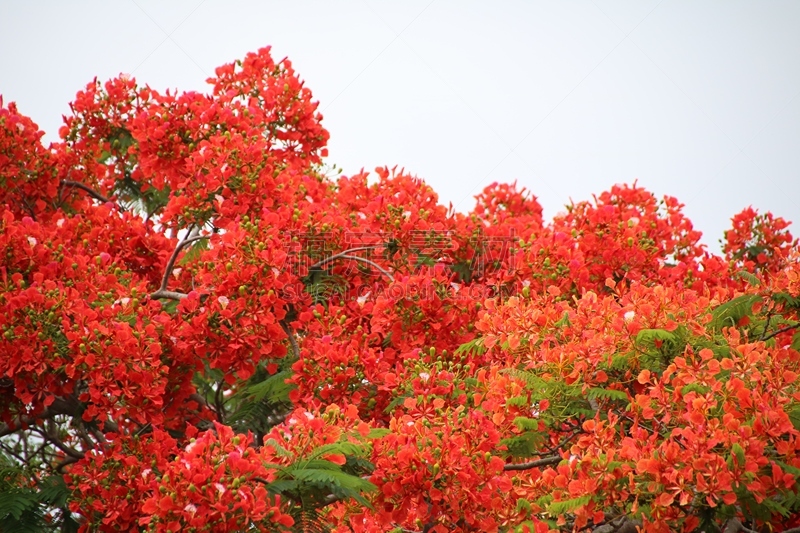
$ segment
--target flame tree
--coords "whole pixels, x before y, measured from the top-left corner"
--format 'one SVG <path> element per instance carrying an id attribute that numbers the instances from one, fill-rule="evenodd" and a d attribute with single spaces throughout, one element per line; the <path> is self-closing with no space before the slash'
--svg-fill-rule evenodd
<path id="1" fill-rule="evenodd" d="M 798 485 L 800 263 L 787 221 L 749 209 L 735 216 L 720 257 L 706 251 L 676 198 L 658 198 L 638 186 L 617 186 L 546 223 L 535 197 L 513 185 L 490 185 L 466 215 L 440 205 L 436 193 L 419 179 L 388 167 L 344 177 L 324 165 L 327 136 L 315 103 L 287 60 L 275 62 L 264 49 L 217 69 L 208 94 L 158 92 L 125 77 L 90 84 L 76 95 L 57 142 L 44 148 L 38 127 L 12 104 L 0 104 L 0 518 L 3 531 L 295 531 L 368 532 L 723 531 L 727 533 L 792 530 L 800 524 Z"/>

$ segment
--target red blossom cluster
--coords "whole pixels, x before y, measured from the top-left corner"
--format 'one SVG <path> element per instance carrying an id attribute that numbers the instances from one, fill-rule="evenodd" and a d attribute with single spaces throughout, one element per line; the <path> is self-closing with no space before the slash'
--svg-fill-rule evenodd
<path id="1" fill-rule="evenodd" d="M 395 168 L 343 177 L 325 166 L 327 135 L 315 102 L 287 60 L 276 62 L 266 48 L 216 70 L 210 94 L 158 92 L 127 77 L 91 83 L 76 96 L 57 143 L 44 147 L 34 122 L 0 102 L 0 524 L 34 523 L 41 529 L 78 526 L 83 531 L 333 531 L 337 533 L 617 531 L 779 531 L 800 525 L 800 257 L 786 220 L 748 208 L 734 217 L 720 256 L 707 251 L 676 198 L 658 198 L 637 185 L 619 185 L 547 222 L 535 197 L 513 185 L 492 184 L 481 192 L 469 214 L 446 208 L 426 183 Z"/>

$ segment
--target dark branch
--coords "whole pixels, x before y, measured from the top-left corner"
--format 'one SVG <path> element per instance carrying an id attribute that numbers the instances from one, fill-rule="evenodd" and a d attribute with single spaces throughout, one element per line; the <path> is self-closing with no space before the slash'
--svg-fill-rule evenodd
<path id="1" fill-rule="evenodd" d="M 642 525 L 640 520 L 631 519 L 626 516 L 620 516 L 592 530 L 592 533 L 637 533 Z"/>
<path id="2" fill-rule="evenodd" d="M 49 429 L 40 433 L 55 446 L 67 455 L 78 460 L 82 459 L 85 455 L 84 453 L 73 448 L 63 443 L 59 437 L 55 433 L 51 428 L 47 428 Z"/>
<path id="3" fill-rule="evenodd" d="M 162 290 L 159 290 L 149 295 L 151 299 L 169 299 L 178 301 L 187 298 L 189 294 L 179 292 Z"/>
<path id="4" fill-rule="evenodd" d="M 378 246 L 368 246 L 352 248 L 326 258 L 310 266 L 310 269 L 315 269 L 320 267 L 329 262 L 339 259 L 348 259 L 362 262 L 374 267 L 391 280 L 389 281 L 395 282 L 392 274 L 371 260 L 357 256 L 349 255 L 352 252 L 382 248 L 383 244 Z"/>
<path id="5" fill-rule="evenodd" d="M 558 464 L 564 459 L 559 455 L 555 455 L 524 463 L 512 464 L 506 464 L 503 469 L 505 471 L 521 471 L 544 466 L 548 466 Z"/>
<path id="6" fill-rule="evenodd" d="M 777 330 L 766 336 L 761 335 L 763 337 L 759 340 L 766 341 L 780 334 L 791 330 L 800 327 L 800 322 L 791 324 Z"/>
<path id="7" fill-rule="evenodd" d="M 82 190 L 88 194 L 93 198 L 104 203 L 112 202 L 111 200 L 98 192 L 83 184 L 82 183 L 70 180 L 61 180 L 60 185 L 63 186 L 67 186 L 77 188 Z"/>
<path id="8" fill-rule="evenodd" d="M 325 258 L 309 267 L 311 269 L 318 269 L 323 265 L 336 259 L 341 258 L 345 256 L 354 252 L 361 251 L 371 250 L 383 248 L 385 245 L 376 245 L 374 246 L 366 246 L 350 248 L 332 256 Z"/>
<path id="9" fill-rule="evenodd" d="M 1 437 L 23 430 L 36 423 L 37 420 L 49 419 L 57 415 L 65 415 L 76 416 L 80 415 L 80 406 L 71 398 L 63 399 L 65 398 L 56 397 L 52 404 L 42 412 L 35 416 L 25 415 L 18 415 L 11 424 L 0 424 L 0 437 Z"/>
<path id="10" fill-rule="evenodd" d="M 174 293 L 167 290 L 169 278 L 172 274 L 177 257 L 183 248 L 192 243 L 202 239 L 208 238 L 208 236 L 198 236 L 190 237 L 192 231 L 191 227 L 186 237 L 178 243 L 169 260 L 166 267 L 159 290 L 152 294 L 151 293 L 151 298 L 161 298 L 180 299 L 186 296 L 179 296 L 183 293 Z"/>
<path id="11" fill-rule="evenodd" d="M 734 518 L 727 521 L 723 530 L 722 529 L 722 533 L 756 533 L 755 531 L 744 526 L 742 522 L 738 518 Z M 799 533 L 800 533 L 800 528 L 797 528 Z"/>
<path id="12" fill-rule="evenodd" d="M 58 473 L 63 473 L 63 468 L 71 464 L 78 462 L 80 459 L 71 456 L 67 456 L 60 462 L 58 464 L 55 469 Z"/>
<path id="13" fill-rule="evenodd" d="M 300 357 L 300 350 L 298 344 L 291 326 L 287 324 L 284 320 L 280 320 L 280 324 L 287 336 L 291 345 L 294 357 L 298 360 Z"/>
<path id="14" fill-rule="evenodd" d="M 759 338 L 759 341 L 763 341 L 766 339 L 764 339 L 767 334 L 772 316 L 773 312 L 774 311 L 770 310 L 767 315 L 764 326 L 763 330 Z"/>

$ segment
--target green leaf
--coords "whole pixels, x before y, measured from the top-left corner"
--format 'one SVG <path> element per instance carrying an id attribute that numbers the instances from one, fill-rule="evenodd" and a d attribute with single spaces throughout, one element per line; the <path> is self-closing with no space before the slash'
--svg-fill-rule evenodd
<path id="1" fill-rule="evenodd" d="M 555 327 L 560 328 L 571 326 L 571 323 L 569 319 L 569 312 L 565 311 L 561 319 L 558 320 L 554 325 Z"/>
<path id="2" fill-rule="evenodd" d="M 366 437 L 368 439 L 378 439 L 383 437 L 392 432 L 388 429 L 384 428 L 372 428 L 369 432 Z"/>
<path id="3" fill-rule="evenodd" d="M 790 347 L 794 350 L 796 351 L 800 351 L 800 329 L 798 329 L 793 335 Z"/>
<path id="4" fill-rule="evenodd" d="M 520 416 L 515 418 L 513 422 L 515 426 L 519 429 L 524 431 L 537 430 L 539 426 L 539 422 L 538 420 Z"/>
<path id="5" fill-rule="evenodd" d="M 795 476 L 800 478 L 800 468 L 791 465 L 787 463 L 783 462 L 779 460 L 773 460 L 779 466 L 780 466 L 782 470 Z"/>
<path id="6" fill-rule="evenodd" d="M 289 513 L 293 517 L 294 523 L 291 531 L 302 533 L 328 533 L 332 530 L 326 523 L 323 517 L 320 513 L 318 509 L 311 509 L 294 506 Z"/>
<path id="7" fill-rule="evenodd" d="M 525 458 L 533 456 L 537 453 L 544 441 L 544 435 L 537 432 L 529 431 L 520 435 L 501 440 L 501 445 L 505 447 L 507 455 L 516 458 Z"/>
<path id="8" fill-rule="evenodd" d="M 628 402 L 628 392 L 616 390 L 594 387 L 587 390 L 587 397 L 591 399 L 603 398 L 604 399 L 619 401 Z"/>
<path id="9" fill-rule="evenodd" d="M 523 498 L 520 498 L 517 500 L 516 511 L 518 513 L 522 511 L 530 511 L 532 508 L 531 503 L 527 500 Z"/>
<path id="10" fill-rule="evenodd" d="M 745 270 L 740 270 L 742 271 L 737 272 L 736 277 L 743 279 L 752 287 L 758 287 L 761 285 L 761 281 L 758 277 L 751 273 Z"/>
<path id="11" fill-rule="evenodd" d="M 744 450 L 740 444 L 734 443 L 732 446 L 732 452 L 737 461 L 737 465 L 740 467 L 744 467 L 746 461 L 745 456 Z"/>
<path id="12" fill-rule="evenodd" d="M 684 396 L 691 392 L 694 392 L 700 395 L 706 394 L 710 389 L 709 387 L 696 383 L 689 383 L 681 388 L 681 394 Z"/>
<path id="13" fill-rule="evenodd" d="M 203 238 L 191 244 L 178 262 L 179 265 L 185 265 L 198 259 L 202 253 L 204 251 L 209 249 L 209 239 Z"/>
<path id="14" fill-rule="evenodd" d="M 746 294 L 733 299 L 719 306 L 712 311 L 712 320 L 710 325 L 715 328 L 736 326 L 741 319 L 745 316 L 752 315 L 752 306 L 762 298 L 758 295 Z"/>
<path id="15" fill-rule="evenodd" d="M 320 446 L 314 449 L 308 458 L 316 458 L 328 454 L 356 455 L 355 456 L 366 454 L 365 453 L 364 447 L 347 441 L 341 441 Z"/>
<path id="16" fill-rule="evenodd" d="M 38 496 L 39 500 L 54 507 L 62 508 L 66 507 L 71 492 L 67 487 L 62 476 L 58 475 L 54 475 L 43 479 L 40 483 L 40 490 Z"/>
<path id="17" fill-rule="evenodd" d="M 780 293 L 776 293 L 771 296 L 772 300 L 777 303 L 789 308 L 793 309 L 800 310 L 800 296 L 796 297 L 793 296 L 789 293 L 782 292 Z"/>
<path id="18" fill-rule="evenodd" d="M 645 345 L 653 346 L 656 340 L 665 341 L 675 341 L 675 335 L 668 331 L 661 329 L 643 329 L 636 335 L 636 344 Z"/>
<path id="19" fill-rule="evenodd" d="M 591 501 L 591 495 L 585 495 L 580 497 L 562 501 L 552 502 L 548 508 L 548 513 L 555 516 L 561 515 L 567 513 L 585 505 Z"/>
<path id="20" fill-rule="evenodd" d="M 506 400 L 506 404 L 509 406 L 522 407 L 530 405 L 531 401 L 528 395 L 520 395 L 511 397 Z"/>
<path id="21" fill-rule="evenodd" d="M 483 345 L 483 340 L 481 337 L 477 337 L 470 341 L 459 346 L 455 351 L 455 355 L 465 355 L 469 356 L 474 355 L 481 355 L 485 353 L 486 349 Z"/>
<path id="22" fill-rule="evenodd" d="M 789 418 L 794 428 L 800 431 L 800 405 L 796 405 L 787 411 L 786 411 Z"/>
<path id="23" fill-rule="evenodd" d="M 293 376 L 292 370 L 284 370 L 269 377 L 263 381 L 250 385 L 246 389 L 246 394 L 250 395 L 254 401 L 258 401 L 267 400 L 274 403 L 288 400 L 289 395 L 296 387 L 295 385 L 286 381 Z"/>

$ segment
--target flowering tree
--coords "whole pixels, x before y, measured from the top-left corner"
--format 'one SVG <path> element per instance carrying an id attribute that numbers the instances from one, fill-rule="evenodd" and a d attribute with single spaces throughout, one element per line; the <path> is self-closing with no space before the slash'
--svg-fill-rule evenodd
<path id="1" fill-rule="evenodd" d="M 490 185 L 467 215 L 445 208 L 424 182 L 388 167 L 348 177 L 332 175 L 323 162 L 328 134 L 310 94 L 287 61 L 275 62 L 264 48 L 217 70 L 210 93 L 159 93 L 126 77 L 91 83 L 78 94 L 60 132 L 61 141 L 44 148 L 39 129 L 12 104 L 0 106 L 0 518 L 1 530 L 162 531 L 502 532 L 517 531 L 783 531 L 800 527 L 800 383 L 800 262 L 785 220 L 749 209 L 734 217 L 721 257 L 707 252 L 675 198 L 658 199 L 638 186 L 617 186 L 546 224 L 536 198 L 512 185 Z"/>

